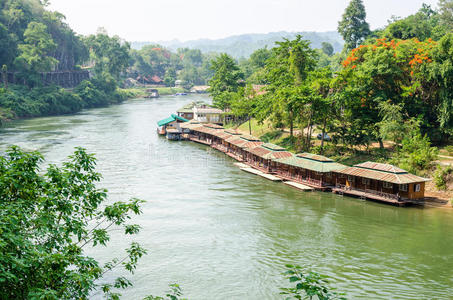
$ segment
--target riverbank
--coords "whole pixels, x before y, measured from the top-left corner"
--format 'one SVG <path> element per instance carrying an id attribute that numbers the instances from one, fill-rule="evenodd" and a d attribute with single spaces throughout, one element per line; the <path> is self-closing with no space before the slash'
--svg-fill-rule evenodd
<path id="1" fill-rule="evenodd" d="M 344 151 L 339 151 L 338 145 L 334 145 L 326 140 L 324 144 L 325 148 L 324 155 L 325 155 L 344 165 L 351 166 L 369 161 L 387 162 L 393 153 L 393 149 L 392 145 L 388 143 L 384 143 L 384 149 L 379 149 L 379 143 L 372 144 L 368 150 L 362 149 L 357 149 L 354 151 L 346 151 L 348 149 L 343 149 Z M 279 130 L 275 129 L 268 123 L 258 124 L 257 120 L 251 119 L 250 125 L 248 121 L 234 128 L 239 132 L 243 134 L 249 134 L 251 128 L 251 134 L 261 139 L 262 141 L 278 145 L 293 153 L 301 152 L 298 148 L 297 143 L 291 142 L 290 134 L 288 130 Z M 425 200 L 416 204 L 428 207 L 435 207 L 453 209 L 453 191 L 452 186 L 448 186 L 447 190 L 443 191 L 437 189 L 435 185 L 433 175 L 435 170 L 431 169 L 425 171 L 423 175 L 432 180 L 426 184 L 425 191 Z M 321 141 L 316 138 L 317 132 L 315 131 L 312 137 L 314 145 L 312 149 L 315 153 L 319 153 Z M 450 162 L 449 157 L 439 155 L 441 163 Z M 441 149 L 440 153 L 447 153 L 445 150 Z M 295 131 L 295 136 L 301 132 Z"/>
<path id="2" fill-rule="evenodd" d="M 117 87 L 115 82 L 101 79 L 92 79 L 89 81 L 84 81 L 80 85 L 73 89 L 66 89 L 56 86 L 50 86 L 30 88 L 22 85 L 10 85 L 8 89 L 0 88 L 0 125 L 5 122 L 17 119 L 72 114 L 87 108 L 103 107 L 113 104 L 117 104 L 131 98 L 135 98 L 144 94 L 140 89 L 122 89 Z"/>

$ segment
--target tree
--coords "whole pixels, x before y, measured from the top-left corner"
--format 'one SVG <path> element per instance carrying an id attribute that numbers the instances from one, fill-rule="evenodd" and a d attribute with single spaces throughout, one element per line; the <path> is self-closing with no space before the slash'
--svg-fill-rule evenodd
<path id="1" fill-rule="evenodd" d="M 441 38 L 445 34 L 445 30 L 440 25 L 440 15 L 428 5 L 423 4 L 422 8 L 415 14 L 403 19 L 395 19 L 378 35 L 382 38 L 395 39 L 409 39 L 416 38 L 422 41 L 426 40 L 430 38 L 437 40 Z"/>
<path id="2" fill-rule="evenodd" d="M 138 244 L 133 242 L 122 259 L 114 259 L 102 266 L 99 262 L 83 253 L 86 247 L 106 246 L 109 240 L 109 230 L 116 228 L 123 230 L 125 235 L 132 235 L 139 232 L 140 226 L 127 223 L 132 214 L 141 214 L 140 205 L 143 201 L 137 199 L 105 205 L 106 190 L 97 189 L 95 184 L 101 180 L 101 175 L 95 171 L 95 157 L 91 154 L 87 154 L 84 149 L 78 147 L 61 168 L 51 164 L 44 173 L 39 170 L 44 158 L 37 152 L 25 152 L 13 145 L 0 160 L 0 289 L 4 299 L 87 299 L 93 290 L 101 289 L 109 299 L 117 299 L 119 295 L 116 291 L 130 286 L 131 282 L 124 277 L 118 277 L 113 282 L 99 283 L 100 279 L 111 270 L 122 267 L 126 270 L 133 273 L 137 265 L 138 259 L 147 252 Z"/>
<path id="3" fill-rule="evenodd" d="M 415 120 L 411 120 L 410 129 L 402 141 L 402 145 L 392 157 L 391 162 L 392 163 L 412 173 L 418 174 L 422 171 L 426 170 L 431 166 L 432 162 L 436 160 L 438 156 L 438 149 L 435 147 L 431 147 L 431 143 L 427 135 L 422 135 L 420 132 L 420 127 L 419 122 Z"/>
<path id="4" fill-rule="evenodd" d="M 336 293 L 331 291 L 331 289 L 327 287 L 328 282 L 325 277 L 315 272 L 311 272 L 305 273 L 303 269 L 300 266 L 286 265 L 287 271 L 283 275 L 288 279 L 290 283 L 295 284 L 295 287 L 287 288 L 282 288 L 281 294 L 291 296 L 285 299 L 317 299 L 321 300 L 338 299 L 347 299 Z"/>
<path id="5" fill-rule="evenodd" d="M 129 65 L 130 55 L 129 57 L 130 47 L 129 43 L 122 40 L 117 36 L 111 37 L 104 33 L 97 33 L 99 34 L 89 36 L 85 39 L 85 43 L 90 50 L 90 58 L 94 64 L 94 70 L 97 76 L 104 73 L 108 73 L 115 78 L 118 79 L 120 75 Z"/>
<path id="6" fill-rule="evenodd" d="M 453 0 L 439 0 L 439 10 L 441 15 L 441 19 L 444 25 L 451 30 L 453 30 Z"/>
<path id="7" fill-rule="evenodd" d="M 326 55 L 331 56 L 332 56 L 334 52 L 334 48 L 333 48 L 332 44 L 331 44 L 327 42 L 323 42 L 322 45 L 322 50 Z"/>
<path id="8" fill-rule="evenodd" d="M 248 120 L 249 126 L 249 134 L 252 135 L 251 124 L 251 119 L 255 116 L 256 102 L 256 98 L 258 96 L 252 85 L 248 84 L 245 88 L 240 88 L 238 92 L 234 95 L 233 95 L 231 103 L 232 113 L 236 116 L 240 117 L 244 117 Z"/>
<path id="9" fill-rule="evenodd" d="M 49 55 L 56 47 L 56 45 L 51 36 L 47 31 L 47 26 L 44 24 L 36 22 L 30 22 L 24 33 L 24 43 L 18 45 L 20 54 L 16 59 L 16 64 L 23 74 L 28 80 L 35 81 L 32 83 L 37 83 L 38 79 L 37 74 L 40 72 L 46 72 L 51 70 L 52 68 L 58 61 Z M 30 77 L 34 75 L 34 78 Z"/>
<path id="10" fill-rule="evenodd" d="M 274 123 L 282 121 L 289 125 L 290 131 L 290 136 L 293 137 L 294 123 L 301 111 L 303 99 L 307 99 L 307 90 L 305 84 L 307 78 L 309 74 L 316 67 L 316 52 L 310 47 L 310 43 L 299 35 L 293 40 L 286 39 L 281 42 L 277 42 L 277 47 L 273 48 L 271 56 L 266 62 L 265 70 L 266 78 L 268 85 L 266 88 L 268 92 L 263 98 L 265 104 L 260 106 L 263 110 L 260 116 L 274 118 Z"/>
<path id="11" fill-rule="evenodd" d="M 362 43 L 367 37 L 370 33 L 369 25 L 366 21 L 366 13 L 364 5 L 362 0 L 351 0 L 343 15 L 342 19 L 339 23 L 338 27 L 338 31 L 342 36 L 345 42 L 345 49 L 350 50 L 354 49 Z"/>
<path id="12" fill-rule="evenodd" d="M 232 57 L 225 53 L 223 53 L 211 62 L 211 69 L 215 72 L 213 77 L 209 82 L 210 87 L 209 91 L 213 98 L 213 104 L 222 109 L 228 108 L 230 105 L 230 100 L 232 100 L 225 97 L 229 93 L 235 93 L 239 90 L 237 89 L 242 85 L 241 81 L 243 81 L 243 74 L 238 66 Z"/>

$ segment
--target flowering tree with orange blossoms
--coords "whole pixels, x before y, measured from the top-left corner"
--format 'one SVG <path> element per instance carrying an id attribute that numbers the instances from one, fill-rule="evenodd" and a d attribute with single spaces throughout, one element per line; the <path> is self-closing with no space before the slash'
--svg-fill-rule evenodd
<path id="1" fill-rule="evenodd" d="M 415 118 L 421 121 L 422 130 L 436 140 L 450 134 L 451 128 L 451 112 L 447 111 L 451 106 L 445 106 L 445 102 L 448 102 L 448 86 L 441 83 L 449 77 L 435 68 L 439 65 L 449 61 L 448 54 L 453 48 L 453 43 L 446 42 L 453 39 L 444 38 L 438 43 L 430 39 L 422 42 L 417 39 L 399 40 L 378 39 L 372 44 L 360 46 L 352 50 L 342 64 L 343 68 L 335 82 L 335 88 L 338 95 L 338 102 L 342 109 L 343 116 L 349 116 L 350 121 L 348 130 L 357 136 L 362 136 L 361 140 L 379 140 L 377 124 L 380 120 L 379 113 L 379 103 L 386 101 L 403 107 L 404 115 L 408 118 Z M 444 48 L 442 56 L 439 51 L 440 44 Z M 444 113 L 442 119 L 439 114 L 443 108 Z M 343 125 L 348 123 L 342 120 Z"/>

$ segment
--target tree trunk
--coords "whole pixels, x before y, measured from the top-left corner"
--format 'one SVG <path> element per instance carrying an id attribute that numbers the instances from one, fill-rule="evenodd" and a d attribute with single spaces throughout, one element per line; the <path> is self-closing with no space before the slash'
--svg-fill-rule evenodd
<path id="1" fill-rule="evenodd" d="M 312 117 L 313 115 L 314 114 L 310 113 L 309 121 L 307 126 L 307 130 L 306 145 L 305 147 L 307 151 L 308 151 L 310 147 L 309 146 L 311 137 L 310 132 L 310 128 L 312 125 L 311 126 L 312 121 Z"/>
<path id="2" fill-rule="evenodd" d="M 384 145 L 382 140 L 380 137 L 378 140 L 380 148 L 380 149 L 384 149 Z"/>
<path id="3" fill-rule="evenodd" d="M 324 153 L 324 143 L 325 131 L 327 122 L 327 118 L 324 118 L 323 126 L 322 130 L 321 145 L 320 152 L 321 150 L 321 155 L 325 154 Z"/>
<path id="4" fill-rule="evenodd" d="M 290 136 L 292 139 L 293 135 L 294 123 L 293 118 L 293 114 L 291 111 L 290 116 Z"/>
<path id="5" fill-rule="evenodd" d="M 249 134 L 252 135 L 251 126 L 251 118 L 249 115 L 249 123 L 248 121 L 249 125 Z"/>

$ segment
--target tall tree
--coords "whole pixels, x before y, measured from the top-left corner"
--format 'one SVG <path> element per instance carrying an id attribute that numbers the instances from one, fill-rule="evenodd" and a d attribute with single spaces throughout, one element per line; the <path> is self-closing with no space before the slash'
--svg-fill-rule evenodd
<path id="1" fill-rule="evenodd" d="M 129 65 L 129 60 L 130 44 L 121 40 L 118 36 L 110 37 L 106 34 L 102 33 L 88 36 L 84 41 L 90 50 L 90 57 L 95 65 L 94 69 L 96 74 L 99 75 L 107 73 L 116 78 L 119 78 L 120 73 L 124 71 Z"/>
<path id="2" fill-rule="evenodd" d="M 442 22 L 451 30 L 453 30 L 453 0 L 439 0 L 439 8 L 441 15 Z"/>
<path id="3" fill-rule="evenodd" d="M 210 89 L 210 93 L 213 98 L 213 103 L 218 107 L 224 109 L 230 107 L 230 99 L 229 93 L 235 93 L 239 90 L 237 89 L 242 85 L 241 81 L 243 81 L 243 74 L 233 58 L 227 54 L 223 53 L 214 60 L 212 62 L 212 69 L 215 73 L 211 80 L 209 81 Z"/>
<path id="4" fill-rule="evenodd" d="M 21 70 L 22 76 L 30 83 L 34 84 L 38 83 L 39 79 L 37 75 L 40 72 L 49 72 L 58 61 L 49 55 L 56 47 L 56 45 L 51 36 L 47 31 L 46 25 L 38 22 L 30 22 L 24 33 L 24 43 L 18 46 L 20 54 L 16 59 L 15 63 L 19 70 Z"/>
<path id="5" fill-rule="evenodd" d="M 290 40 L 286 39 L 282 42 L 277 42 L 277 47 L 273 48 L 271 57 L 267 61 L 265 71 L 268 84 L 267 89 L 269 93 L 264 97 L 272 105 L 264 105 L 263 108 L 267 110 L 269 115 L 278 116 L 275 120 L 278 122 L 283 119 L 289 125 L 291 138 L 293 135 L 294 123 L 300 111 L 301 97 L 305 97 L 305 93 L 302 92 L 304 83 L 310 72 L 316 67 L 316 52 L 310 47 L 310 43 L 302 38 L 299 34 L 294 40 Z"/>
<path id="6" fill-rule="evenodd" d="M 351 0 L 343 15 L 342 19 L 339 23 L 338 27 L 338 31 L 342 36 L 345 42 L 345 47 L 347 50 L 351 50 L 355 48 L 361 44 L 366 38 L 370 34 L 370 30 L 369 25 L 366 21 L 366 11 L 362 0 Z"/>
<path id="7" fill-rule="evenodd" d="M 332 44 L 331 44 L 327 42 L 323 42 L 322 45 L 322 50 L 326 55 L 331 56 L 332 56 L 334 52 L 334 48 L 333 48 Z"/>

